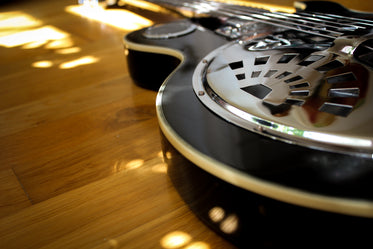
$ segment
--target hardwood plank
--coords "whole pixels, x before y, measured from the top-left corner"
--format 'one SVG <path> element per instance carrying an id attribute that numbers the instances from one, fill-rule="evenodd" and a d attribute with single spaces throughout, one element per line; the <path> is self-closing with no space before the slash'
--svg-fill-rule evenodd
<path id="1" fill-rule="evenodd" d="M 27 190 L 33 202 L 41 201 L 71 189 L 112 174 L 117 173 L 113 169 L 113 165 L 117 162 L 127 163 L 137 159 L 146 160 L 158 155 L 160 149 L 160 145 L 157 121 L 155 117 L 154 101 L 155 93 L 148 91 L 142 91 L 137 95 L 133 95 L 134 99 L 130 98 L 114 102 L 93 110 L 79 113 L 60 120 L 43 124 L 16 134 L 4 137 L 0 140 L 0 147 L 4 148 L 0 153 L 0 165 L 12 165 L 19 179 Z"/>
<path id="2" fill-rule="evenodd" d="M 186 206 L 182 206 L 169 214 L 162 216 L 150 222 L 144 224 L 129 232 L 113 238 L 104 240 L 105 242 L 94 248 L 96 249 L 123 248 L 168 248 L 172 247 L 207 249 L 224 249 L 235 248 L 235 247 L 220 237 L 217 237 L 215 233 L 199 221 L 191 211 Z M 178 238 L 182 241 L 173 242 L 174 238 Z"/>
<path id="3" fill-rule="evenodd" d="M 208 244 L 213 243 L 220 246 L 210 248 L 232 248 L 228 243 L 216 237 L 214 233 L 202 225 L 197 219 L 186 207 L 173 188 L 165 173 L 159 172 L 159 167 L 163 167 L 161 159 L 157 158 L 146 162 L 138 167 L 130 168 L 115 175 L 71 191 L 28 208 L 14 215 L 0 219 L 0 245 L 5 248 L 92 248 L 96 246 L 103 247 L 117 243 L 117 248 L 163 248 L 160 244 L 160 240 L 168 233 L 179 230 L 191 235 L 194 241 L 203 241 Z"/>
<path id="4" fill-rule="evenodd" d="M 52 94 L 63 93 L 63 92 L 101 82 L 116 78 L 124 73 L 126 69 L 125 59 L 122 51 L 116 48 L 104 48 L 97 52 L 95 48 L 84 55 L 74 55 L 74 57 L 66 60 L 53 59 L 53 63 L 58 65 L 87 56 L 97 60 L 97 63 L 93 63 L 88 65 L 84 65 L 64 70 L 57 67 L 50 68 L 43 70 L 33 68 L 15 73 L 6 75 L 0 78 L 0 97 L 2 100 L 0 103 L 0 110 L 1 110 L 37 100 Z M 43 60 L 49 60 L 49 58 L 43 57 Z M 110 65 L 109 68 L 102 65 Z"/>
<path id="5" fill-rule="evenodd" d="M 148 91 L 139 88 L 130 83 L 116 85 L 119 83 L 114 81 L 113 85 L 106 86 L 105 84 L 98 86 L 103 89 L 102 93 L 111 96 L 109 93 L 116 95 L 111 90 L 118 90 L 120 95 L 119 100 L 110 102 L 107 104 L 83 111 L 82 109 L 74 115 L 71 113 L 61 120 L 55 120 L 51 122 L 42 122 L 38 126 L 23 132 L 18 133 L 13 136 L 4 136 L 0 141 L 0 147 L 4 148 L 0 152 L 0 161 L 2 165 L 11 163 L 11 161 L 17 163 L 30 156 L 41 156 L 45 153 L 39 150 L 46 148 L 59 152 L 59 148 L 55 149 L 57 145 L 66 142 L 68 147 L 75 143 L 78 144 L 89 138 L 96 138 L 100 136 L 92 136 L 101 132 L 115 131 L 121 128 L 125 128 L 129 125 L 133 125 L 138 121 L 143 121 L 155 117 L 155 102 L 156 92 Z M 52 109 L 50 115 L 53 115 L 53 111 L 63 111 L 64 98 L 55 109 Z M 69 104 L 65 103 L 66 110 L 73 109 L 77 106 L 73 103 L 71 108 L 68 108 Z M 107 93 L 104 89 L 106 87 L 114 87 Z M 95 99 L 88 99 L 91 104 Z M 80 93 L 69 93 L 73 96 Z M 13 122 L 21 122 L 22 120 L 16 120 Z M 77 97 L 76 101 L 82 100 Z M 117 89 L 122 88 L 122 92 Z M 83 105 L 83 109 L 85 103 L 83 99 Z M 52 139 L 47 139 L 49 135 Z M 14 154 L 13 158 L 10 154 Z"/>
<path id="6" fill-rule="evenodd" d="M 39 126 L 40 124 L 45 123 L 66 117 L 89 109 L 93 109 L 102 105 L 117 101 L 132 96 L 132 91 L 131 80 L 128 76 L 122 77 L 104 82 L 96 82 L 84 87 L 52 95 L 48 95 L 47 97 L 30 102 L 0 111 L 0 137 L 7 136 L 21 131 L 27 129 Z"/>
<path id="7" fill-rule="evenodd" d="M 1 170 L 0 173 L 0 218 L 9 215 L 32 205 L 28 198 L 22 187 L 19 183 L 12 169 L 5 170 Z"/>
<path id="8" fill-rule="evenodd" d="M 36 0 L 31 1 L 17 0 L 1 4 L 1 14 L 11 11 L 31 17 L 40 22 L 34 25 L 0 30 L 0 36 L 30 30 L 46 27 L 63 34 L 62 38 L 48 38 L 44 42 L 24 43 L 11 47 L 0 46 L 0 149 L 0 248 L 167 248 L 163 241 L 178 230 L 189 239 L 177 248 L 185 249 L 235 248 L 213 232 L 199 221 L 181 199 L 167 177 L 160 155 L 161 146 L 155 110 L 156 93 L 136 87 L 129 77 L 123 52 L 122 38 L 129 30 L 121 29 L 69 13 L 65 7 L 77 4 L 78 0 L 64 0 L 58 1 Z M 155 22 L 164 22 L 175 18 L 152 13 L 134 8 L 129 9 Z M 86 56 L 94 57 L 93 63 L 62 69 L 64 64 Z M 356 9 L 367 8 L 368 1 L 364 0 L 361 6 L 359 2 L 345 2 Z M 39 61 L 51 62 L 50 67 L 36 68 L 34 63 Z M 278 1 L 266 0 L 275 4 L 291 4 L 289 0 Z"/>

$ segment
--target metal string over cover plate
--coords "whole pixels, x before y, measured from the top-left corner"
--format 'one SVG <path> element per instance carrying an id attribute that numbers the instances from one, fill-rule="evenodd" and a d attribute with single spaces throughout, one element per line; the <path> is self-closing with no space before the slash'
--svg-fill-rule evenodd
<path id="1" fill-rule="evenodd" d="M 266 37 L 250 43 L 241 44 L 237 42 L 230 43 L 210 53 L 196 68 L 193 79 L 193 88 L 196 93 L 204 92 L 208 94 L 197 94 L 198 98 L 212 111 L 224 119 L 248 130 L 291 143 L 324 150 L 357 155 L 365 157 L 372 157 L 373 149 L 373 123 L 372 80 L 372 70 L 367 66 L 355 60 L 353 56 L 353 50 L 345 48 L 354 46 L 357 41 L 352 41 L 346 44 L 344 39 L 331 43 L 325 42 L 322 46 L 309 43 L 312 37 L 307 37 L 306 42 L 299 42 L 299 38 L 288 42 L 275 42 L 272 37 Z M 281 39 L 287 38 L 285 33 Z"/>

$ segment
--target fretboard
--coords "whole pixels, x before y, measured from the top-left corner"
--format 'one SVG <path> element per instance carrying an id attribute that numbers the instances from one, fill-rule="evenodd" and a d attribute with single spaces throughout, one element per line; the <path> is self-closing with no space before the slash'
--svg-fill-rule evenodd
<path id="1" fill-rule="evenodd" d="M 197 15 L 205 15 L 215 17 L 227 17 L 236 18 L 245 21 L 255 21 L 268 24 L 312 34 L 330 38 L 336 38 L 345 35 L 354 35 L 359 36 L 371 33 L 373 28 L 373 21 L 352 16 L 347 16 L 315 12 L 298 12 L 294 13 L 278 12 L 272 12 L 268 10 L 244 6 L 221 2 L 205 0 L 185 0 L 181 1 L 167 0 L 146 0 L 149 2 L 160 5 L 167 8 L 175 10 L 181 13 L 186 10 L 196 14 Z"/>

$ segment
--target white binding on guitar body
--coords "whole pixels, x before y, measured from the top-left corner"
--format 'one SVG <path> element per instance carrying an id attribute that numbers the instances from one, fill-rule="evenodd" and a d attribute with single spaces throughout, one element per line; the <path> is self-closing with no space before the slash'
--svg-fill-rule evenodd
<path id="1" fill-rule="evenodd" d="M 264 180 L 245 173 L 206 155 L 195 148 L 181 137 L 170 124 L 165 115 L 162 104 L 165 90 L 168 86 L 170 80 L 175 72 L 183 66 L 188 55 L 176 49 L 170 48 L 164 46 L 141 44 L 130 41 L 125 37 L 124 42 L 127 49 L 137 51 L 156 54 L 163 54 L 172 56 L 178 58 L 181 62 L 177 68 L 171 73 L 161 86 L 157 97 L 156 104 L 157 115 L 162 132 L 170 143 L 186 158 L 194 164 L 209 173 L 223 180 L 236 186 L 258 194 L 284 202 L 309 208 L 321 210 L 336 213 L 364 217 L 373 218 L 373 201 L 368 200 L 337 197 L 308 192 L 303 190 L 285 186 Z M 202 80 L 204 71 L 207 63 L 212 61 L 220 52 L 227 48 L 238 45 L 235 41 L 216 49 L 199 62 L 195 62 L 196 68 L 194 75 L 194 82 L 200 82 L 195 87 L 196 95 L 203 99 L 206 95 L 204 88 L 197 88 L 203 85 Z M 229 114 L 232 118 L 225 118 L 230 122 L 238 124 L 242 121 L 235 122 L 234 119 L 241 119 Z M 372 146 L 371 137 L 365 140 L 361 138 L 368 143 L 367 147 Z M 205 32 L 204 28 L 197 26 L 198 32 Z M 254 132 L 253 128 L 246 132 Z M 192 79 L 185 79 L 190 81 L 192 85 Z M 208 97 L 207 102 L 212 101 Z M 201 108 L 207 108 L 202 105 Z M 369 75 L 372 76 L 371 70 Z"/>

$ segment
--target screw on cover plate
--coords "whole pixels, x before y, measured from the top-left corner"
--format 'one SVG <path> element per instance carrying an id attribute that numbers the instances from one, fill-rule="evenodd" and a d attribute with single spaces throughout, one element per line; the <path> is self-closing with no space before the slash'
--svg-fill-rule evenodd
<path id="1" fill-rule="evenodd" d="M 209 62 L 205 59 L 203 59 L 202 62 L 206 64 Z"/>
<path id="2" fill-rule="evenodd" d="M 198 95 L 201 96 L 202 96 L 206 93 L 203 91 L 198 91 Z"/>

